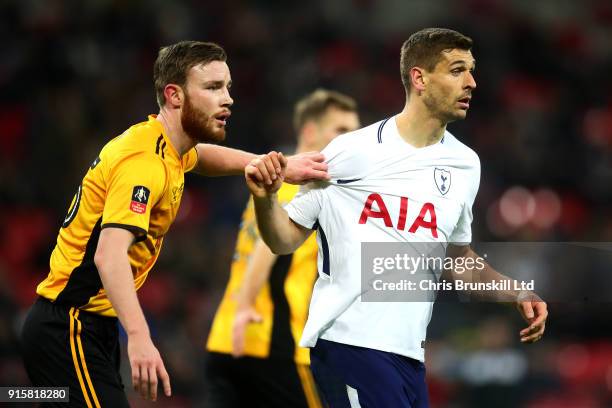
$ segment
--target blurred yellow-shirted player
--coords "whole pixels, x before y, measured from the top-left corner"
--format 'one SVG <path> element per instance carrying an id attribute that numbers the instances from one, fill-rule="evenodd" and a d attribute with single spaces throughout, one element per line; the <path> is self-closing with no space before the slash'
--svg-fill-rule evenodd
<path id="1" fill-rule="evenodd" d="M 314 233 L 293 255 L 275 256 L 259 238 L 252 199 L 243 213 L 227 289 L 217 311 L 206 346 L 209 352 L 207 363 L 207 378 L 210 386 L 208 406 L 216 408 L 241 407 L 322 407 L 309 366 L 309 350 L 298 346 L 307 317 L 311 293 L 317 274 L 317 245 Z M 323 149 L 335 136 L 359 128 L 359 122 L 355 102 L 349 97 L 336 92 L 319 89 L 300 100 L 295 106 L 294 123 L 298 136 L 297 152 Z M 297 194 L 299 187 L 284 183 L 278 193 L 279 200 L 286 204 Z"/>
<path id="2" fill-rule="evenodd" d="M 306 320 L 310 298 L 310 291 L 316 278 L 318 249 L 314 235 L 291 255 L 278 257 L 272 266 L 268 281 L 261 289 L 254 302 L 254 308 L 263 318 L 261 323 L 250 325 L 246 328 L 242 354 L 255 357 L 266 358 L 270 356 L 292 358 L 299 364 L 309 364 L 309 356 L 308 349 L 296 347 Z M 259 239 L 252 200 L 249 201 L 242 217 L 229 281 L 224 298 L 218 309 L 207 344 L 207 350 L 229 354 L 234 353 L 232 341 L 232 333 L 239 295 L 251 257 Z M 279 201 L 287 203 L 299 192 L 299 186 L 284 184 L 278 193 Z"/>

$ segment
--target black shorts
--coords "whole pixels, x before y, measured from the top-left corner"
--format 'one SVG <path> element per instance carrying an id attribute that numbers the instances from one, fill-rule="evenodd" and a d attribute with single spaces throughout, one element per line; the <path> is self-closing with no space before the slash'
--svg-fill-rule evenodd
<path id="1" fill-rule="evenodd" d="M 21 340 L 21 351 L 28 375 L 33 386 L 46 386 L 69 387 L 69 403 L 43 404 L 43 406 L 96 407 L 129 407 L 119 372 L 120 364 L 120 349 L 118 339 L 118 327 L 116 318 L 104 317 L 81 311 L 74 307 L 58 305 L 40 297 L 32 307 L 24 324 Z"/>
<path id="2" fill-rule="evenodd" d="M 206 407 L 215 408 L 242 408 L 246 407 L 285 408 L 309 408 L 322 407 L 313 378 L 308 365 L 296 365 L 292 360 L 278 359 L 268 359 L 247 357 L 235 358 L 228 354 L 210 352 L 207 357 L 206 374 L 208 389 Z"/>

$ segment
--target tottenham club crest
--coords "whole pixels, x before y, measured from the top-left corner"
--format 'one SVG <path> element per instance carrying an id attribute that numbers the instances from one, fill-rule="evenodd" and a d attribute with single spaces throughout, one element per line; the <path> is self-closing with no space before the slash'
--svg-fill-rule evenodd
<path id="1" fill-rule="evenodd" d="M 451 184 L 451 175 L 450 171 L 445 169 L 439 168 L 434 168 L 434 177 L 436 186 L 442 195 L 445 195 L 449 191 Z"/>

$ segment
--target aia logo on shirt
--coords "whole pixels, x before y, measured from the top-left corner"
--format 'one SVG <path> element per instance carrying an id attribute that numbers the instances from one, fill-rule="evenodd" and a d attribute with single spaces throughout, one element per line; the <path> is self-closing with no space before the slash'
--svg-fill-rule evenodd
<path id="1" fill-rule="evenodd" d="M 377 219 L 382 219 L 386 227 L 394 228 L 394 225 L 386 205 L 381 195 L 377 193 L 371 193 L 368 197 L 365 203 L 359 219 L 359 224 L 365 224 L 370 218 Z M 429 229 L 433 238 L 438 238 L 437 217 L 435 207 L 432 203 L 426 202 L 422 206 L 416 219 L 413 221 L 407 231 L 414 234 L 420 228 Z M 407 223 L 407 216 L 409 201 L 407 197 L 393 197 L 392 199 L 400 199 L 400 211 L 396 223 L 395 229 L 402 231 L 406 229 Z"/>
<path id="2" fill-rule="evenodd" d="M 141 214 L 145 213 L 147 205 L 149 199 L 150 191 L 149 189 L 143 186 L 135 186 L 133 190 L 132 195 L 130 207 L 131 211 L 136 213 Z"/>

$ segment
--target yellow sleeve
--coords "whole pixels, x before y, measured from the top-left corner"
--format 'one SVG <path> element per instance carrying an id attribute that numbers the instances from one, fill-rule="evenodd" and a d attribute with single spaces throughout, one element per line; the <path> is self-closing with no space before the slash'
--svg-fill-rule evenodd
<path id="1" fill-rule="evenodd" d="M 196 149 L 195 147 L 191 149 L 186 153 L 186 154 L 182 156 L 182 160 L 183 168 L 185 173 L 189 172 L 194 169 L 198 161 L 198 154 Z"/>
<path id="2" fill-rule="evenodd" d="M 134 233 L 138 240 L 145 240 L 149 226 L 149 221 L 152 207 L 164 195 L 166 180 L 166 171 L 160 159 L 153 155 L 140 155 L 128 157 L 113 166 L 109 175 L 101 228 L 110 227 L 115 227 L 127 229 Z"/>

